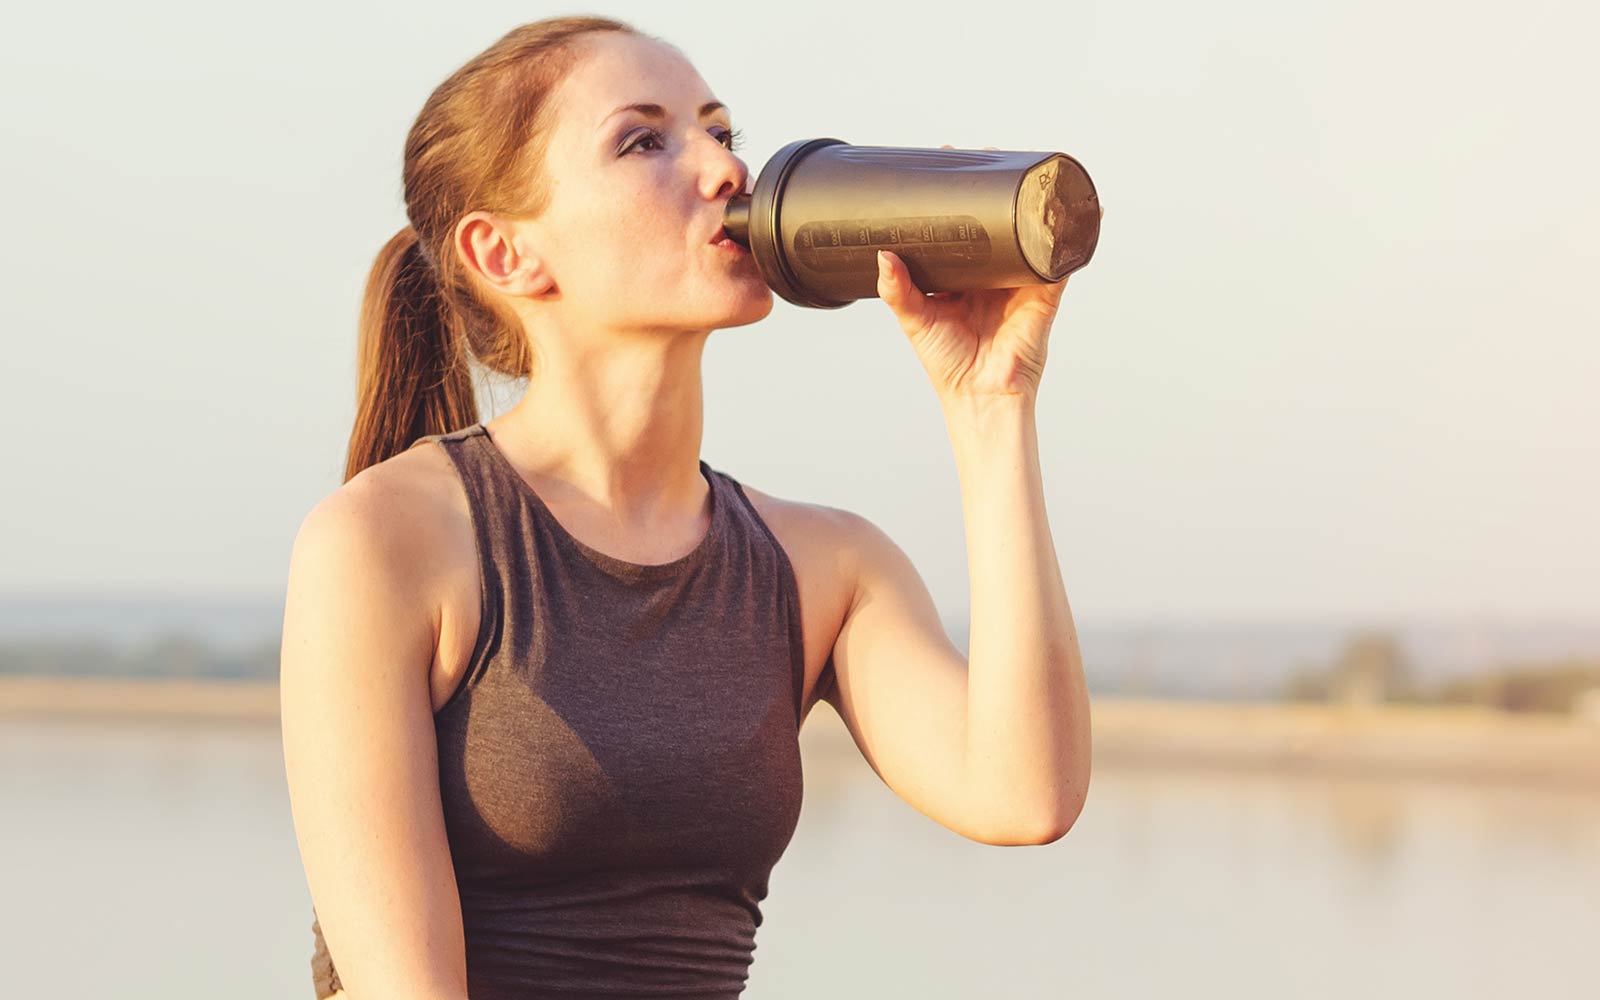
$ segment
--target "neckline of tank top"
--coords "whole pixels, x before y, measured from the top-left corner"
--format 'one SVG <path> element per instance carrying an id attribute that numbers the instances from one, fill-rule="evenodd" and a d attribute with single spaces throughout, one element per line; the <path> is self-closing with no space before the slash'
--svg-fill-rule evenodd
<path id="1" fill-rule="evenodd" d="M 720 495 L 714 470 L 701 458 L 697 464 L 710 489 L 710 526 L 695 548 L 679 558 L 666 563 L 646 564 L 630 562 L 598 550 L 578 539 L 565 528 L 544 501 L 499 448 L 485 424 L 480 421 L 469 429 L 484 440 L 484 449 L 501 470 L 509 476 L 558 540 L 604 572 L 626 582 L 657 582 L 686 574 L 705 559 L 720 536 L 725 518 L 725 497 Z"/>

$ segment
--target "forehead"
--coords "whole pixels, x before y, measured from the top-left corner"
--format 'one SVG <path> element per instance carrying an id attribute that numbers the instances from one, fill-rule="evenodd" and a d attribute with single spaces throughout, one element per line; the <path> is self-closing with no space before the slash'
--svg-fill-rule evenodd
<path id="1" fill-rule="evenodd" d="M 588 39 L 582 55 L 562 83 L 556 96 L 562 105 L 562 123 L 585 134 L 592 133 L 611 112 L 623 105 L 640 102 L 664 105 L 669 114 L 694 116 L 696 109 L 713 98 L 705 82 L 684 56 L 666 44 L 625 34 L 607 32 Z"/>

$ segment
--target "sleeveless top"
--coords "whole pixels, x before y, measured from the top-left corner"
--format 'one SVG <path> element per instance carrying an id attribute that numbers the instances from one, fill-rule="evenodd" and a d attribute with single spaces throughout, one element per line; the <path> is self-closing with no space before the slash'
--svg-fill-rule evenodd
<path id="1" fill-rule="evenodd" d="M 735 998 L 746 983 L 771 871 L 797 828 L 803 794 L 799 734 L 804 667 L 798 585 L 790 560 L 736 480 L 699 462 L 711 489 L 711 527 L 695 550 L 667 564 L 634 564 L 600 553 L 569 534 L 479 424 L 417 439 L 442 445 L 465 487 L 478 555 L 481 593 L 480 628 L 461 684 L 435 715 L 442 806 L 463 917 L 469 1000 L 626 997 Z M 313 980 L 319 999 L 342 987 L 313 910 Z"/>

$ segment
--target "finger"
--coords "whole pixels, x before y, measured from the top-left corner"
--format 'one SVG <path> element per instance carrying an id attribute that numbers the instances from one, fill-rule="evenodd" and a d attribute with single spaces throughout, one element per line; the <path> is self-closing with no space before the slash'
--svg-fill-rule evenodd
<path id="1" fill-rule="evenodd" d="M 1063 297 L 1065 288 L 1071 275 L 1069 274 L 1058 281 L 1040 286 L 1040 297 L 1050 308 L 1057 308 Z"/>
<path id="2" fill-rule="evenodd" d="M 926 324 L 927 311 L 930 307 L 923 293 L 915 286 L 903 261 L 891 251 L 884 250 L 879 252 L 879 266 L 878 289 L 879 296 L 896 315 L 904 332 L 909 335 L 921 330 Z"/>

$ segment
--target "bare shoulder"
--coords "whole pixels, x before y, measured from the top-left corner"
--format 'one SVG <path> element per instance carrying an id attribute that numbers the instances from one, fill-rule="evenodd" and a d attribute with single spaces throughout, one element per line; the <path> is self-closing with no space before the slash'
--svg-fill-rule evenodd
<path id="1" fill-rule="evenodd" d="M 425 557 L 449 539 L 454 522 L 465 513 L 465 497 L 441 448 L 413 447 L 366 469 L 322 498 L 307 515 L 301 530 L 355 537 L 348 539 L 373 548 L 376 553 L 398 556 L 401 562 L 423 570 L 438 565 Z"/>
<path id="2" fill-rule="evenodd" d="M 849 586 L 852 567 L 847 558 L 855 547 L 851 540 L 862 531 L 864 518 L 848 510 L 823 504 L 780 497 L 741 483 L 743 489 L 762 518 L 777 537 L 801 576 L 809 569 L 813 576 L 826 575 L 834 590 Z"/>
<path id="3" fill-rule="evenodd" d="M 756 507 L 761 516 L 777 534 L 780 525 L 786 530 L 799 535 L 798 540 L 809 540 L 846 528 L 845 521 L 854 516 L 849 511 L 817 503 L 780 497 L 741 482 L 742 489 Z"/>
<path id="4" fill-rule="evenodd" d="M 866 516 L 850 510 L 818 503 L 783 498 L 743 485 L 745 492 L 794 559 L 799 558 L 828 565 L 840 586 L 852 586 L 864 560 L 870 560 L 887 545 L 893 545 L 887 534 Z"/>
<path id="5" fill-rule="evenodd" d="M 322 499 L 306 517 L 297 536 L 291 564 L 290 587 L 304 600 L 326 602 L 352 594 L 359 586 L 381 583 L 390 616 L 401 616 L 388 627 L 411 631 L 415 642 L 427 649 L 426 676 L 435 710 L 451 696 L 463 674 L 479 628 L 480 588 L 476 546 L 466 492 L 447 454 L 435 443 L 420 444 L 366 469 Z"/>
<path id="6" fill-rule="evenodd" d="M 441 447 L 417 446 L 367 468 L 322 498 L 305 517 L 295 540 L 291 566 L 291 587 L 346 588 L 381 574 L 384 588 L 414 621 L 426 622 L 435 638 L 451 618 L 452 594 L 463 586 L 476 590 L 474 544 L 464 491 Z"/>

